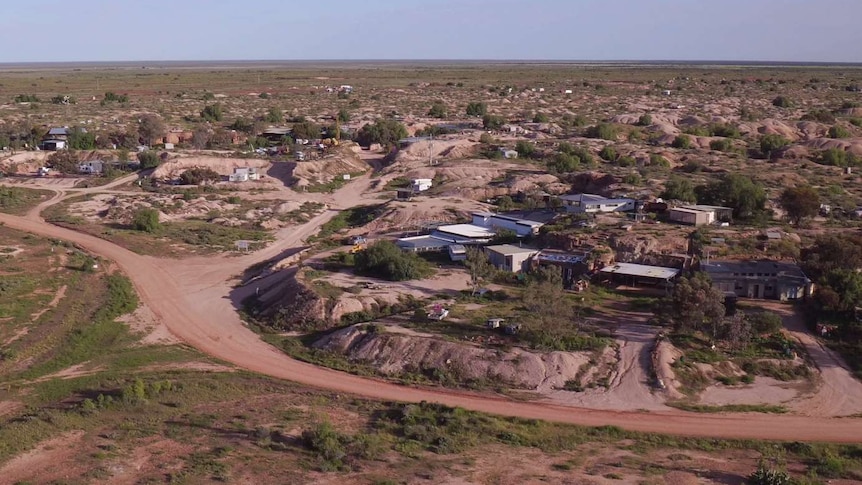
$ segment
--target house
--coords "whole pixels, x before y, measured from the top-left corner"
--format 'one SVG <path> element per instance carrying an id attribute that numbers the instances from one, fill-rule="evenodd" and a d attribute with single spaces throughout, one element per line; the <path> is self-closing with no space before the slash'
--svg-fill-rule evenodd
<path id="1" fill-rule="evenodd" d="M 729 221 L 732 219 L 733 209 L 728 207 L 704 205 L 686 205 L 680 207 L 669 209 L 668 214 L 669 220 L 680 223 L 697 226 L 711 224 L 721 221 Z"/>
<path id="2" fill-rule="evenodd" d="M 630 263 L 616 263 L 606 266 L 600 270 L 600 275 L 608 280 L 620 284 L 631 286 L 655 286 L 668 288 L 673 280 L 679 275 L 681 269 Z"/>
<path id="3" fill-rule="evenodd" d="M 712 278 L 713 286 L 729 295 L 745 298 L 770 299 L 785 301 L 809 297 L 813 292 L 813 283 L 796 264 L 766 260 L 750 260 L 748 261 L 710 261 L 701 265 L 701 270 L 706 272 Z"/>
<path id="4" fill-rule="evenodd" d="M 544 224 L 540 222 L 513 217 L 501 214 L 497 214 L 485 212 L 474 212 L 472 215 L 472 225 L 488 228 L 495 230 L 504 229 L 514 231 L 518 237 L 537 235 L 540 229 Z"/>
<path id="5" fill-rule="evenodd" d="M 496 235 L 495 231 L 491 228 L 470 224 L 453 224 L 451 225 L 442 225 L 436 228 L 432 231 L 431 235 L 440 239 L 448 240 L 455 244 L 463 244 L 472 245 L 489 243 Z"/>
<path id="6" fill-rule="evenodd" d="M 442 252 L 447 250 L 451 245 L 456 244 L 454 239 L 432 235 L 422 235 L 410 237 L 401 238 L 396 241 L 397 246 L 404 251 L 417 253 L 424 252 Z"/>
<path id="7" fill-rule="evenodd" d="M 465 261 L 467 258 L 467 250 L 465 246 L 460 244 L 453 244 L 448 246 L 448 250 L 451 261 Z"/>
<path id="8" fill-rule="evenodd" d="M 260 175 L 257 168 L 251 167 L 246 168 L 235 168 L 233 173 L 229 177 L 229 182 L 245 182 L 250 180 L 254 181 L 260 179 Z"/>
<path id="9" fill-rule="evenodd" d="M 101 161 L 97 161 L 87 161 L 83 162 L 78 165 L 78 169 L 79 173 L 84 174 L 99 174 L 103 173 L 104 169 L 104 163 Z"/>
<path id="10" fill-rule="evenodd" d="M 677 223 L 698 226 L 712 224 L 714 215 L 712 213 L 681 207 L 669 209 L 668 214 L 669 220 Z"/>
<path id="11" fill-rule="evenodd" d="M 39 146 L 41 150 L 53 151 L 62 150 L 66 148 L 66 141 L 58 139 L 46 139 L 41 142 Z"/>
<path id="12" fill-rule="evenodd" d="M 591 270 L 590 265 L 590 251 L 587 251 L 578 253 L 561 251 L 557 250 L 543 249 L 533 259 L 534 266 L 550 266 L 559 268 L 563 279 L 563 285 L 566 289 L 572 287 L 579 278 Z"/>
<path id="13" fill-rule="evenodd" d="M 411 200 L 415 192 L 410 188 L 396 188 L 396 200 L 400 200 L 407 201 Z"/>
<path id="14" fill-rule="evenodd" d="M 433 184 L 433 179 L 421 178 L 423 179 L 413 179 L 411 182 L 411 189 L 415 192 L 421 192 L 427 190 L 431 188 Z"/>
<path id="15" fill-rule="evenodd" d="M 49 129 L 45 139 L 62 140 L 67 140 L 71 130 L 68 126 L 63 127 L 56 127 Z M 85 129 L 81 128 L 81 133 L 86 133 Z"/>
<path id="16" fill-rule="evenodd" d="M 574 194 L 560 196 L 559 198 L 568 213 L 603 213 L 632 211 L 636 209 L 636 200 L 628 198 L 607 198 L 599 195 L 589 194 Z"/>
<path id="17" fill-rule="evenodd" d="M 505 320 L 506 319 L 498 318 L 489 318 L 486 322 L 486 327 L 489 329 L 498 329 Z"/>
<path id="18" fill-rule="evenodd" d="M 528 269 L 530 259 L 540 251 L 536 249 L 516 246 L 508 244 L 501 245 L 489 246 L 485 247 L 485 251 L 492 265 L 501 270 L 506 272 L 517 273 Z"/>

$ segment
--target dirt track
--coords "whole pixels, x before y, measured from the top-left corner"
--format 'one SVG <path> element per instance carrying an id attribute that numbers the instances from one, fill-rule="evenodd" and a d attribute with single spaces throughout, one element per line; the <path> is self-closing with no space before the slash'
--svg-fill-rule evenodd
<path id="1" fill-rule="evenodd" d="M 277 242 L 266 250 L 243 257 L 200 258 L 178 261 L 138 255 L 107 241 L 39 221 L 35 211 L 22 218 L 0 213 L 0 221 L 12 228 L 45 236 L 69 240 L 116 262 L 132 280 L 143 301 L 167 326 L 175 336 L 207 354 L 253 371 L 303 384 L 375 399 L 415 402 L 428 401 L 496 414 L 593 426 L 614 425 L 631 430 L 693 436 L 812 441 L 857 442 L 862 434 L 862 419 L 752 414 L 696 414 L 677 411 L 650 412 L 597 410 L 533 402 L 518 402 L 505 398 L 436 389 L 406 387 L 317 367 L 294 360 L 265 343 L 240 320 L 230 299 L 230 280 L 250 265 L 297 245 L 334 215 L 335 211 L 327 211 L 302 226 L 280 234 Z M 362 194 L 370 181 L 365 178 L 349 184 L 332 197 L 332 206 L 347 207 L 362 202 Z"/>

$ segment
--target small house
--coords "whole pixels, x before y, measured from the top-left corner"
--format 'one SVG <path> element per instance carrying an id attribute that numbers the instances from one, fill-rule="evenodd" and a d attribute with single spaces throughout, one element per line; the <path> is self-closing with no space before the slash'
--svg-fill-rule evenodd
<path id="1" fill-rule="evenodd" d="M 233 173 L 229 177 L 229 182 L 244 182 L 252 180 L 253 181 L 260 179 L 260 175 L 257 168 L 251 167 L 246 168 L 235 168 Z"/>
<path id="2" fill-rule="evenodd" d="M 701 265 L 701 269 L 710 275 L 713 286 L 729 295 L 743 298 L 766 299 L 772 299 L 784 301 L 805 298 L 813 293 L 814 286 L 811 281 L 797 265 L 789 263 L 766 260 L 754 261 L 731 261 L 713 261 Z"/>
<path id="3" fill-rule="evenodd" d="M 500 318 L 490 318 L 486 321 L 486 325 L 488 329 L 498 329 L 505 320 Z"/>
<path id="4" fill-rule="evenodd" d="M 433 184 L 433 179 L 422 178 L 424 179 L 413 179 L 411 183 L 411 187 L 414 192 L 420 192 L 425 191 L 431 188 Z"/>
<path id="5" fill-rule="evenodd" d="M 66 141 L 58 139 L 46 139 L 41 142 L 39 146 L 40 150 L 53 151 L 62 150 L 66 148 Z"/>
<path id="6" fill-rule="evenodd" d="M 103 173 L 104 169 L 104 163 L 101 161 L 86 161 L 78 164 L 78 169 L 79 173 L 84 174 L 92 175 L 93 174 L 99 174 Z"/>
<path id="7" fill-rule="evenodd" d="M 636 200 L 628 198 L 607 198 L 599 195 L 591 194 L 574 194 L 560 196 L 559 198 L 568 213 L 598 213 L 621 212 L 632 211 L 636 209 Z"/>
<path id="8" fill-rule="evenodd" d="M 669 220 L 677 223 L 698 226 L 707 225 L 713 222 L 713 217 L 710 213 L 693 209 L 681 207 L 677 207 L 669 210 L 668 215 Z"/>
<path id="9" fill-rule="evenodd" d="M 521 247 L 508 244 L 485 247 L 485 251 L 492 265 L 501 270 L 512 273 L 517 273 L 529 269 L 529 262 L 531 258 L 537 254 L 539 250 L 531 248 Z"/>

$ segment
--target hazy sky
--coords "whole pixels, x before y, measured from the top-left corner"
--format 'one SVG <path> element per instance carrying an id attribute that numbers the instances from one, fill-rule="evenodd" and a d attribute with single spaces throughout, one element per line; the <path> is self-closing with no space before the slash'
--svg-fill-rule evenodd
<path id="1" fill-rule="evenodd" d="M 0 62 L 163 60 L 348 59 L 549 59 L 572 60 L 737 60 L 862 62 L 862 0 L 328 0 L 324 1 L 262 0 L 5 0 L 0 21 Z"/>

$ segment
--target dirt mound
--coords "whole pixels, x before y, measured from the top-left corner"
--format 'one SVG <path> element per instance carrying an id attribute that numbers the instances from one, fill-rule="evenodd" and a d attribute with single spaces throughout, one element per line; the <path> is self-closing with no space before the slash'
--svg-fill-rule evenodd
<path id="1" fill-rule="evenodd" d="M 371 330 L 365 325 L 357 325 L 336 331 L 320 339 L 311 346 L 316 348 L 345 354 L 350 360 L 367 363 L 386 375 L 398 375 L 403 373 L 432 371 L 449 375 L 461 382 L 492 381 L 501 382 L 514 387 L 528 389 L 546 389 L 563 388 L 567 382 L 576 378 L 581 367 L 589 362 L 591 354 L 563 352 L 534 353 L 515 348 L 507 351 L 488 349 L 426 337 Z"/>
<path id="2" fill-rule="evenodd" d="M 10 155 L 0 160 L 0 169 L 10 173 L 24 174 L 36 172 L 39 168 L 43 166 L 49 154 L 48 152 L 22 152 L 12 155 L 11 152 L 3 152 Z"/>
<path id="3" fill-rule="evenodd" d="M 210 169 L 223 176 L 227 176 L 233 173 L 235 168 L 255 168 L 264 169 L 270 166 L 269 161 L 254 159 L 245 159 L 225 158 L 201 156 L 194 157 L 171 159 L 160 165 L 153 173 L 153 178 L 164 180 L 172 180 L 177 179 L 184 171 L 197 167 Z"/>
<path id="4" fill-rule="evenodd" d="M 835 148 L 838 148 L 862 157 L 862 138 L 839 139 L 823 138 L 817 138 L 808 141 L 803 144 L 807 147 L 819 151 Z"/>
<path id="5" fill-rule="evenodd" d="M 616 179 L 612 175 L 595 172 L 585 172 L 577 175 L 572 184 L 572 191 L 576 193 L 589 193 L 608 196 L 610 194 L 606 192 L 610 186 L 616 183 Z"/>
<path id="6" fill-rule="evenodd" d="M 809 121 L 802 121 L 797 124 L 797 128 L 805 139 L 809 139 L 822 137 L 826 135 L 828 131 L 828 127 L 824 125 L 815 122 Z"/>
<path id="7" fill-rule="evenodd" d="M 405 148 L 399 150 L 395 157 L 396 162 L 401 161 L 406 161 L 429 160 L 429 158 L 440 159 L 458 159 L 473 156 L 477 153 L 479 144 L 467 139 L 440 139 L 416 141 Z"/>
<path id="8" fill-rule="evenodd" d="M 472 212 L 479 211 L 486 211 L 487 207 L 477 202 L 458 199 L 423 198 L 414 200 L 410 202 L 391 202 L 387 204 L 384 213 L 362 228 L 362 232 L 378 233 L 379 232 L 414 230 L 427 223 L 434 222 L 454 223 L 460 220 L 469 219 Z"/>
<path id="9" fill-rule="evenodd" d="M 792 141 L 797 141 L 800 137 L 796 127 L 787 125 L 786 123 L 777 120 L 767 119 L 759 123 L 742 123 L 740 126 L 740 130 L 743 134 L 758 133 L 763 135 L 770 134 L 778 134 Z"/>
<path id="10" fill-rule="evenodd" d="M 638 123 L 640 116 L 633 114 L 622 114 L 612 117 L 610 120 L 611 123 L 620 124 L 626 124 L 633 125 Z"/>
<path id="11" fill-rule="evenodd" d="M 313 328 L 327 319 L 326 302 L 318 297 L 316 293 L 305 285 L 297 276 L 298 267 L 290 267 L 268 277 L 275 278 L 277 282 L 266 287 L 257 297 L 255 308 L 255 317 L 269 323 L 272 327 L 284 330 L 298 328 Z"/>
<path id="12" fill-rule="evenodd" d="M 370 168 L 368 164 L 357 156 L 350 148 L 344 148 L 322 158 L 314 160 L 300 162 L 296 163 L 292 176 L 297 186 L 305 186 L 311 184 L 324 184 L 344 175 L 366 172 Z"/>
<path id="13" fill-rule="evenodd" d="M 688 127 L 695 126 L 699 126 L 705 124 L 705 120 L 697 116 L 687 116 L 683 118 L 678 121 L 678 125 Z"/>
<path id="14" fill-rule="evenodd" d="M 681 384 L 677 380 L 672 365 L 675 362 L 682 356 L 682 352 L 671 344 L 668 340 L 660 338 L 657 343 L 652 353 L 652 364 L 660 387 L 663 388 L 671 399 L 679 399 L 685 396 L 678 390 Z"/>

